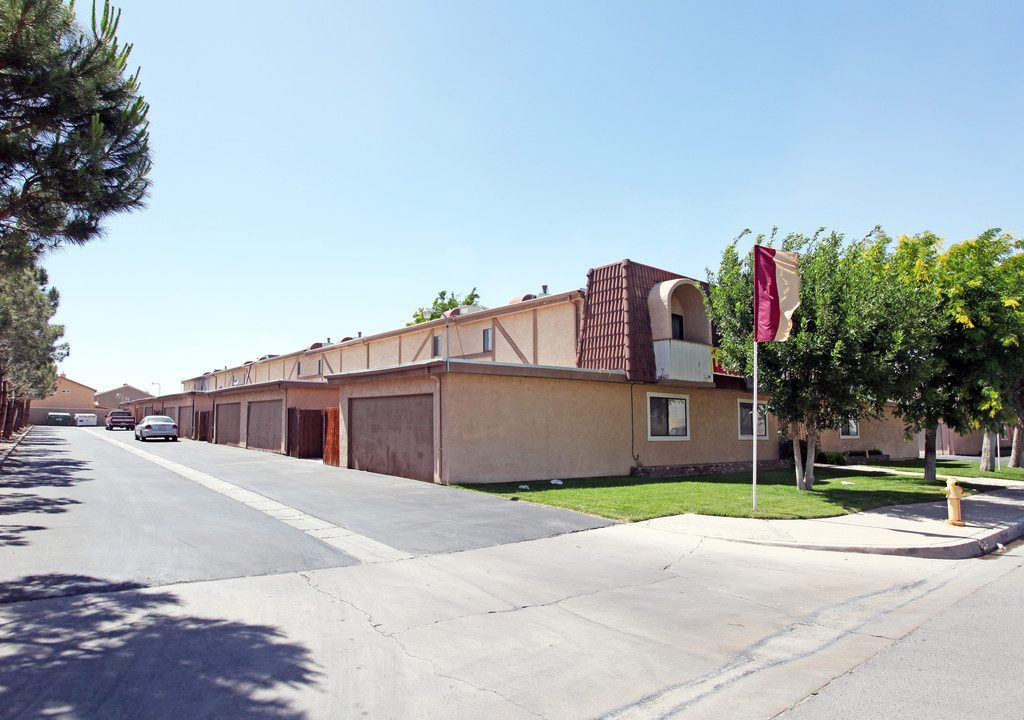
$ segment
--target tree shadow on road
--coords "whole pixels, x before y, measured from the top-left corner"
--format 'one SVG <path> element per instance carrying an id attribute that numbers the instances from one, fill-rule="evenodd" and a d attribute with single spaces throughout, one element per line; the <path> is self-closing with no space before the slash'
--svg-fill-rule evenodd
<path id="1" fill-rule="evenodd" d="M 5 649 L 0 667 L 0 703 L 5 718 L 229 718 L 300 719 L 304 715 L 282 698 L 280 690 L 314 684 L 319 676 L 310 652 L 303 646 L 288 642 L 277 627 L 188 615 L 172 592 L 140 592 L 124 584 L 118 593 L 103 579 L 74 575 L 42 575 L 0 584 L 0 595 L 23 600 L 0 606 L 0 635 Z M 61 591 L 68 596 L 29 602 Z"/>
<path id="2" fill-rule="evenodd" d="M 61 437 L 34 429 L 22 442 L 0 469 L 0 517 L 28 513 L 54 514 L 67 512 L 70 507 L 81 503 L 75 499 L 23 492 L 30 489 L 57 488 L 67 488 L 92 479 L 87 473 L 90 463 L 60 456 L 69 452 L 61 446 L 67 444 Z M 28 544 L 26 533 L 46 529 L 42 526 L 25 524 L 0 524 L 0 546 L 23 546 Z"/>

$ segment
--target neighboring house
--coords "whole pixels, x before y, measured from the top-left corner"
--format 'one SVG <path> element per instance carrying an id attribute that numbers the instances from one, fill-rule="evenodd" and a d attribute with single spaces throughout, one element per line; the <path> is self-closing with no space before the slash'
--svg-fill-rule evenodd
<path id="1" fill-rule="evenodd" d="M 766 468 L 781 465 L 776 418 L 754 413 L 749 381 L 725 370 L 717 360 L 714 333 L 703 303 L 705 284 L 684 276 L 626 260 L 589 271 L 586 289 L 555 294 L 525 295 L 499 308 L 462 307 L 440 319 L 371 336 L 314 343 L 302 350 L 279 356 L 269 355 L 182 381 L 184 393 L 131 403 L 137 415 L 161 412 L 174 416 L 184 428 L 188 413 L 194 431 L 186 434 L 220 443 L 303 456 L 323 456 L 327 463 L 441 483 L 525 481 L 575 477 L 719 471 L 749 469 L 754 433 L 758 438 L 758 456 Z M 888 443 L 903 432 L 886 421 L 865 431 L 865 442 L 887 441 L 884 451 L 897 457 L 917 457 L 916 443 Z"/>
<path id="2" fill-rule="evenodd" d="M 965 435 L 957 433 L 940 421 L 937 431 L 936 440 L 936 450 L 938 455 L 956 455 L 981 456 L 985 432 L 979 430 Z M 1009 456 L 1012 445 L 1012 429 L 1006 427 L 1000 435 L 1000 452 L 1005 457 Z M 924 453 L 924 434 L 922 431 L 917 437 L 920 453 Z"/>
<path id="3" fill-rule="evenodd" d="M 95 389 L 70 379 L 63 372 L 57 379 L 55 391 L 50 396 L 32 401 L 29 413 L 29 422 L 33 424 L 45 424 L 49 412 L 87 413 L 95 413 Z"/>
<path id="4" fill-rule="evenodd" d="M 120 388 L 95 393 L 95 400 L 97 407 L 109 409 L 118 409 L 124 404 L 136 400 L 153 397 L 150 393 L 144 391 L 124 383 Z"/>

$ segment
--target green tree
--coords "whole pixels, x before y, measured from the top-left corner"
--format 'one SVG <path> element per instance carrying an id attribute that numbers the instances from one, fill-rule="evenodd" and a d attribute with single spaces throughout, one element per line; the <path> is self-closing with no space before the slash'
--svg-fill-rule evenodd
<path id="1" fill-rule="evenodd" d="M 782 239 L 781 249 L 800 252 L 801 302 L 793 317 L 793 329 L 787 341 L 758 344 L 759 389 L 769 395 L 768 410 L 777 417 L 793 441 L 797 486 L 801 489 L 813 489 L 817 434 L 823 429 L 837 429 L 850 418 L 877 417 L 883 413 L 895 367 L 912 364 L 913 357 L 900 312 L 894 312 L 892 296 L 884 293 L 887 237 L 878 229 L 859 241 L 846 244 L 842 234 L 819 231 L 814 235 L 791 234 Z M 720 348 L 726 367 L 753 375 L 753 297 L 752 252 L 741 257 L 735 246 L 744 233 L 724 251 L 718 274 L 708 271 L 710 291 L 707 303 L 709 314 L 720 334 Z M 803 459 L 797 429 L 802 424 L 807 432 L 807 456 Z M 772 245 L 777 239 L 774 229 L 770 236 L 759 235 L 756 243 Z"/>
<path id="2" fill-rule="evenodd" d="M 431 305 L 419 308 L 412 315 L 413 319 L 407 326 L 418 324 L 440 318 L 448 311 L 463 306 L 479 306 L 479 297 L 475 287 L 466 295 L 462 298 L 452 291 L 440 291 Z"/>
<path id="3" fill-rule="evenodd" d="M 67 357 L 68 347 L 59 341 L 63 334 L 63 326 L 49 324 L 58 307 L 59 298 L 56 290 L 47 287 L 46 271 L 36 267 L 29 267 L 0 275 L 0 389 L 0 417 L 5 417 L 8 398 L 13 395 L 19 399 L 37 399 L 52 394 L 56 386 L 56 363 Z"/>
<path id="4" fill-rule="evenodd" d="M 132 46 L 119 44 L 116 34 L 120 14 L 105 0 L 100 14 L 93 4 L 91 29 L 85 31 L 75 22 L 74 0 L 0 0 L 0 269 L 29 266 L 45 252 L 64 244 L 83 244 L 102 234 L 101 221 L 111 215 L 143 207 L 151 164 L 148 141 L 148 106 L 139 91 L 138 74 L 125 73 Z"/>
<path id="5" fill-rule="evenodd" d="M 912 373 L 898 373 L 888 392 L 897 405 L 896 414 L 905 421 L 908 433 L 925 432 L 925 478 L 936 479 L 936 431 L 940 420 L 956 432 L 967 434 L 980 428 L 989 431 L 1016 416 L 1014 389 L 1020 386 L 1024 373 L 1020 348 L 1024 318 L 1019 310 L 1024 288 L 1020 255 L 1012 255 L 1020 246 L 1010 235 L 991 230 L 941 253 L 942 239 L 930 233 L 901 237 L 888 262 L 889 280 L 884 286 L 886 293 L 899 295 L 895 308 L 912 307 L 915 320 L 905 328 L 915 355 Z"/>
<path id="6" fill-rule="evenodd" d="M 1024 409 L 1019 405 L 1024 366 L 1021 344 L 1024 339 L 1024 259 L 1021 255 L 1024 244 L 998 229 L 990 229 L 973 239 L 954 245 L 938 259 L 939 277 L 948 315 L 951 321 L 952 352 L 945 348 L 957 379 L 958 405 L 967 418 L 967 429 L 980 428 L 988 434 L 997 433 L 1004 423 L 1015 424 Z M 994 469 L 990 450 L 987 458 L 983 457 L 983 469 Z"/>

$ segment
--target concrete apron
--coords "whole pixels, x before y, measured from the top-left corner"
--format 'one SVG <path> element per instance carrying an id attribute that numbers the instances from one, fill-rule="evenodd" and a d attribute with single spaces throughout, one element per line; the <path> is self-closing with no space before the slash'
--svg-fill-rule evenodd
<path id="1" fill-rule="evenodd" d="M 528 542 L 340 568 L 12 604 L 0 607 L 4 648 L 0 701 L 11 717 L 30 716 L 122 718 L 264 716 L 306 718 L 532 718 L 771 717 L 876 653 L 964 595 L 1024 561 L 1017 553 L 977 561 L 950 561 L 766 547 L 691 537 L 645 525 L 622 525 Z"/>

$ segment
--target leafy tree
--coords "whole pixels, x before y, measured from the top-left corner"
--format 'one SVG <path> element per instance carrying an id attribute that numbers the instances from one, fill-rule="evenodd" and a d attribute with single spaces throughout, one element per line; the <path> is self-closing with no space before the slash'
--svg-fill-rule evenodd
<path id="1" fill-rule="evenodd" d="M 951 247 L 947 252 L 941 253 L 942 239 L 931 233 L 900 237 L 887 262 L 888 280 L 883 286 L 893 309 L 912 308 L 914 321 L 904 326 L 908 346 L 914 350 L 910 365 L 896 368 L 888 396 L 897 403 L 896 414 L 905 421 L 908 433 L 925 432 L 925 477 L 934 481 L 936 474 L 936 432 L 940 419 L 954 431 L 966 434 L 979 428 L 992 430 L 1007 418 L 1013 395 L 1013 378 L 1023 378 L 1019 340 L 1024 334 L 1021 327 L 1020 294 L 1024 287 L 1019 261 L 1011 257 L 1016 243 L 1010 236 L 991 229 L 977 238 Z"/>
<path id="2" fill-rule="evenodd" d="M 418 308 L 412 315 L 413 319 L 407 326 L 418 324 L 440 318 L 449 310 L 464 306 L 479 306 L 479 297 L 475 287 L 467 295 L 460 297 L 453 291 L 441 291 L 430 306 Z"/>
<path id="3" fill-rule="evenodd" d="M 21 399 L 40 398 L 52 394 L 56 386 L 56 363 L 67 356 L 67 344 L 59 342 L 63 334 L 63 326 L 49 324 L 57 309 L 59 299 L 56 289 L 47 288 L 47 275 L 41 268 L 30 267 L 0 275 L 0 390 L 0 416 L 5 417 L 10 394 Z"/>
<path id="4" fill-rule="evenodd" d="M 73 0 L 0 0 L 0 269 L 29 266 L 46 251 L 67 244 L 83 244 L 102 234 L 101 221 L 111 215 L 143 207 L 150 168 L 147 105 L 139 91 L 138 72 L 128 76 L 125 71 L 132 45 L 120 45 L 116 37 L 120 14 L 105 0 L 100 15 L 93 4 L 91 30 L 85 31 L 76 23 Z"/>
<path id="5" fill-rule="evenodd" d="M 782 250 L 800 252 L 801 302 L 793 317 L 793 329 L 787 341 L 759 343 L 759 389 L 769 394 L 768 408 L 788 430 L 793 442 L 797 486 L 801 489 L 813 489 L 817 432 L 826 429 L 838 429 L 848 418 L 875 417 L 882 415 L 896 369 L 914 364 L 911 340 L 895 297 L 884 292 L 888 238 L 877 229 L 862 240 L 846 244 L 842 234 L 819 231 L 811 237 L 792 233 L 781 240 Z M 718 274 L 708 272 L 710 291 L 707 303 L 709 314 L 721 335 L 720 348 L 725 366 L 753 375 L 753 297 L 752 252 L 741 257 L 735 246 L 744 233 L 724 251 Z M 807 432 L 807 456 L 803 459 L 797 429 L 802 424 Z M 775 229 L 770 236 L 759 235 L 756 243 L 770 245 L 776 241 Z"/>
<path id="6" fill-rule="evenodd" d="M 1024 361 L 1021 346 L 1024 335 L 1024 259 L 1020 254 L 1024 244 L 998 229 L 990 229 L 973 239 L 956 244 L 938 258 L 938 277 L 947 315 L 950 321 L 949 343 L 936 349 L 946 357 L 955 379 L 956 404 L 960 415 L 951 426 L 962 432 L 980 428 L 987 433 L 996 433 L 1004 423 L 1015 423 L 1022 411 L 1016 399 L 1024 374 Z"/>

